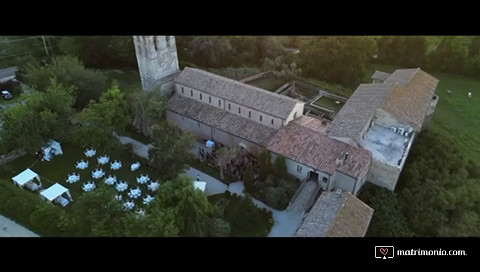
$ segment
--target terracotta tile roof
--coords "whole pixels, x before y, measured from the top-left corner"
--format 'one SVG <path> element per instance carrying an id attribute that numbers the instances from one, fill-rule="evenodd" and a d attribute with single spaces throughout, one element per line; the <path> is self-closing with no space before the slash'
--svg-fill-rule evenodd
<path id="1" fill-rule="evenodd" d="M 303 103 L 289 97 L 273 93 L 266 90 L 208 72 L 201 70 L 187 67 L 175 78 L 174 82 L 178 83 L 233 102 L 248 107 L 262 111 L 266 113 L 286 120 L 298 102 Z"/>
<path id="2" fill-rule="evenodd" d="M 429 107 L 433 97 L 435 94 L 435 90 L 438 84 L 438 80 L 432 76 L 419 69 L 404 69 L 402 70 L 396 70 L 387 81 L 400 83 L 401 88 L 395 88 L 385 100 L 382 106 L 382 109 L 398 118 L 401 122 L 409 124 L 418 132 L 422 127 Z"/>
<path id="3" fill-rule="evenodd" d="M 353 195 L 347 192 L 338 193 L 334 192 L 323 192 L 312 208 L 296 233 L 296 237 L 364 237 L 368 229 L 374 210 Z"/>
<path id="4" fill-rule="evenodd" d="M 323 134 L 326 135 L 326 134 L 331 122 L 327 120 L 321 120 L 320 119 L 309 116 L 301 116 L 301 117 L 291 121 L 302 126 Z M 322 124 L 322 121 L 326 122 Z"/>
<path id="5" fill-rule="evenodd" d="M 385 99 L 388 95 L 393 87 L 393 84 L 389 83 L 375 83 L 373 84 L 361 84 L 355 91 L 347 101 L 347 102 L 336 115 L 332 123 L 328 132 L 328 135 L 334 137 L 343 137 L 350 138 L 358 142 L 360 140 L 362 131 L 368 124 L 377 108 L 380 108 Z"/>
<path id="6" fill-rule="evenodd" d="M 336 116 L 332 123 L 328 132 L 328 136 L 350 138 L 357 142 L 361 140 L 363 130 L 368 124 L 375 112 L 375 110 L 380 108 L 396 117 L 399 121 L 411 125 L 417 132 L 421 129 L 433 96 L 438 83 L 438 80 L 432 76 L 417 68 L 418 69 L 400 69 L 391 74 L 384 83 L 366 84 L 361 84 L 352 95 Z"/>
<path id="7" fill-rule="evenodd" d="M 184 97 L 180 95 L 174 94 L 167 104 L 167 109 L 182 115 L 201 122 L 252 142 L 259 145 L 264 146 L 268 143 L 269 139 L 275 134 L 276 130 L 243 117 L 235 115 L 226 111 L 192 99 Z"/>
<path id="8" fill-rule="evenodd" d="M 384 72 L 376 70 L 375 70 L 374 74 L 370 77 L 373 79 L 384 81 L 388 78 L 391 74 Z"/>
<path id="9" fill-rule="evenodd" d="M 323 172 L 333 175 L 336 169 L 350 176 L 356 178 L 368 169 L 371 163 L 372 153 L 366 149 L 354 147 L 342 142 L 330 138 L 323 134 L 303 126 L 291 122 L 286 126 L 281 128 L 270 141 L 266 147 L 271 151 L 284 156 Z M 346 152 L 349 153 L 348 157 L 341 166 L 337 167 L 336 159 L 341 156 Z"/>

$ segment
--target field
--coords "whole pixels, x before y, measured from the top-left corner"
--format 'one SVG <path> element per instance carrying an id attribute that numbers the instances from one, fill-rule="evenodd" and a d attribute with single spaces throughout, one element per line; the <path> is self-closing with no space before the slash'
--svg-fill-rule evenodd
<path id="1" fill-rule="evenodd" d="M 146 184 L 140 185 L 136 182 L 136 177 L 142 174 L 148 174 L 151 179 L 157 179 L 158 173 L 154 170 L 146 165 L 143 160 L 139 159 L 126 148 L 110 151 L 105 153 L 110 156 L 110 161 L 116 160 L 120 160 L 123 165 L 121 169 L 115 171 L 110 169 L 110 165 L 98 165 L 96 157 L 105 154 L 101 151 L 97 150 L 97 156 L 88 159 L 84 154 L 82 149 L 69 143 L 62 144 L 63 154 L 55 157 L 50 161 L 41 161 L 35 156 L 27 155 L 13 161 L 4 165 L 0 166 L 0 178 L 10 181 L 12 177 L 18 174 L 27 168 L 31 169 L 40 175 L 43 187 L 46 188 L 57 182 L 69 189 L 72 195 L 74 201 L 79 195 L 84 193 L 82 189 L 82 183 L 89 181 L 94 181 L 98 185 L 103 182 L 103 178 L 96 180 L 92 179 L 91 173 L 94 169 L 99 168 L 103 169 L 107 175 L 116 175 L 118 180 L 125 180 L 129 185 L 129 189 L 121 194 L 124 200 L 128 199 L 128 192 L 130 188 L 139 187 L 142 192 L 141 197 L 136 200 L 137 205 L 143 206 L 142 199 L 148 192 Z M 73 184 L 66 183 L 67 175 L 73 172 L 80 173 L 80 181 Z M 74 164 L 81 159 L 89 161 L 89 167 L 83 170 L 77 169 Z M 130 164 L 136 161 L 141 161 L 141 168 L 133 173 L 130 169 Z"/>
<path id="2" fill-rule="evenodd" d="M 344 102 L 336 103 L 337 100 L 324 96 L 322 96 L 314 102 L 315 105 L 329 109 L 334 111 L 337 112 L 341 109 L 344 104 Z"/>
<path id="3" fill-rule="evenodd" d="M 271 77 L 265 77 L 263 78 L 257 79 L 250 82 L 247 82 L 247 84 L 261 88 L 267 90 L 274 92 L 284 84 L 287 83 L 283 80 Z"/>
<path id="4" fill-rule="evenodd" d="M 433 72 L 432 75 L 436 77 L 439 81 L 436 92 L 439 96 L 439 101 L 430 127 L 434 131 L 451 140 L 461 152 L 478 163 L 480 163 L 480 80 L 465 77 L 442 73 L 437 73 Z M 375 69 L 387 72 L 393 72 L 396 67 L 384 65 L 374 65 L 367 74 L 364 81 L 371 82 L 370 76 L 372 75 Z M 472 98 L 468 98 L 467 93 L 472 91 Z M 447 90 L 452 90 L 452 96 L 446 93 Z"/>

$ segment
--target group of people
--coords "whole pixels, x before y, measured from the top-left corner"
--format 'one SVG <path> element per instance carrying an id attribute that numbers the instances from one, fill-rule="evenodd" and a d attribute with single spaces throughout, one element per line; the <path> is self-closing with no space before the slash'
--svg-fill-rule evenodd
<path id="1" fill-rule="evenodd" d="M 237 157 L 233 159 L 227 164 L 226 168 L 226 172 L 236 178 L 242 180 L 248 164 L 252 164 L 254 174 L 254 178 L 258 177 L 259 169 L 258 158 L 244 149 L 241 149 L 241 150 Z"/>

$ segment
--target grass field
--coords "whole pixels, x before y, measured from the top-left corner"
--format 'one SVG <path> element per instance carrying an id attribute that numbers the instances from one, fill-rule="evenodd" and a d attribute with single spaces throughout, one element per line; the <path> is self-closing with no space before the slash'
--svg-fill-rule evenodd
<path id="1" fill-rule="evenodd" d="M 449 139 L 455 144 L 460 151 L 478 163 L 480 163 L 480 80 L 448 74 L 431 72 L 439 81 L 436 92 L 439 96 L 439 101 L 430 127 L 432 130 Z M 387 72 L 393 72 L 396 67 L 385 65 L 375 65 L 369 69 L 365 78 L 364 82 L 371 82 L 370 76 L 372 75 L 375 69 Z M 468 98 L 467 93 L 472 91 L 472 99 Z M 447 90 L 452 90 L 452 96 L 446 93 Z"/>
<path id="2" fill-rule="evenodd" d="M 286 81 L 279 79 L 271 77 L 265 77 L 263 78 L 257 79 L 250 82 L 247 82 L 247 84 L 251 85 L 267 90 L 274 92 L 284 84 L 286 83 Z"/>
<path id="3" fill-rule="evenodd" d="M 314 102 L 315 105 L 327 108 L 336 112 L 337 112 L 341 109 L 344 104 L 344 102 L 340 102 L 338 105 L 336 102 L 338 100 L 323 96 L 322 96 Z"/>
<path id="4" fill-rule="evenodd" d="M 118 180 L 125 180 L 129 185 L 129 189 L 121 194 L 124 200 L 128 199 L 128 192 L 130 188 L 139 187 L 142 191 L 141 197 L 137 199 L 137 205 L 143 206 L 142 199 L 148 192 L 146 184 L 140 185 L 136 182 L 136 177 L 142 174 L 148 174 L 151 179 L 157 179 L 159 173 L 146 165 L 143 160 L 139 159 L 128 150 L 124 148 L 107 152 L 105 154 L 111 156 L 109 161 L 118 160 L 122 161 L 122 168 L 116 171 L 110 169 L 110 164 L 100 166 L 97 162 L 97 156 L 104 155 L 101 151 L 97 150 L 97 155 L 92 158 L 87 158 L 84 154 L 84 149 L 78 147 L 69 143 L 62 143 L 63 155 L 57 156 L 50 161 L 38 161 L 36 156 L 27 155 L 13 161 L 4 165 L 0 166 L 0 178 L 10 181 L 12 177 L 20 173 L 28 167 L 40 175 L 44 189 L 57 182 L 64 186 L 70 190 L 74 201 L 79 195 L 84 193 L 82 189 L 82 183 L 89 181 L 94 181 L 98 188 L 99 183 L 103 183 L 103 178 L 96 180 L 92 179 L 91 173 L 94 169 L 99 168 L 103 169 L 108 177 L 109 174 L 116 175 Z M 73 172 L 80 173 L 80 181 L 73 184 L 69 184 L 65 181 L 68 175 Z M 74 164 L 81 159 L 89 161 L 89 167 L 83 170 L 77 169 Z M 142 163 L 140 169 L 131 173 L 130 164 L 138 160 Z"/>

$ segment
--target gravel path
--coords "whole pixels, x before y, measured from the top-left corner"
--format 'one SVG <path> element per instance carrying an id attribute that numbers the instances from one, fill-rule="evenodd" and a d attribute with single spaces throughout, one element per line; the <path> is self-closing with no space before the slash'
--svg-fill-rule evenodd
<path id="1" fill-rule="evenodd" d="M 0 237 L 40 237 L 40 236 L 20 225 L 8 218 L 1 215 L 0 216 Z"/>

